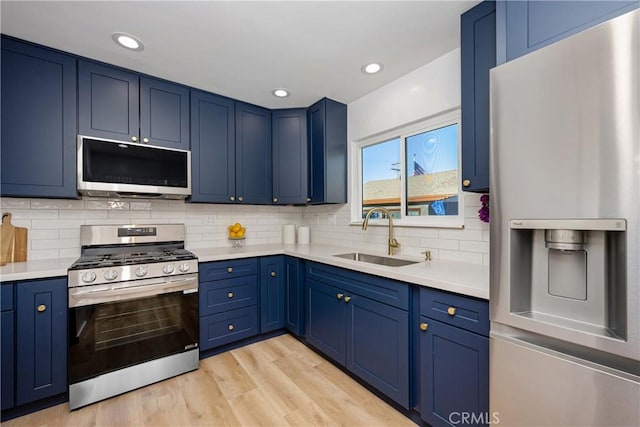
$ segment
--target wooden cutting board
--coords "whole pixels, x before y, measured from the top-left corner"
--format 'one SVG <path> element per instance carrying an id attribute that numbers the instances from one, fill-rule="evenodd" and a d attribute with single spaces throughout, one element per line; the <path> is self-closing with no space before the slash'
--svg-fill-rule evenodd
<path id="1" fill-rule="evenodd" d="M 16 227 L 11 224 L 11 213 L 4 213 L 2 216 L 2 223 L 0 226 L 0 265 L 3 265 L 9 262 L 19 262 L 26 261 L 27 257 L 27 229 L 23 227 Z"/>

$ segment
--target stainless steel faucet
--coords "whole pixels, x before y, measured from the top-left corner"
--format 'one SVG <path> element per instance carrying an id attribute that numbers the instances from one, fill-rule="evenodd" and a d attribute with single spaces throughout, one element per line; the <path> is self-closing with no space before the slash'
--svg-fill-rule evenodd
<path id="1" fill-rule="evenodd" d="M 362 227 L 362 230 L 366 230 L 368 225 L 369 220 L 371 215 L 374 211 L 378 211 L 382 212 L 387 215 L 389 221 L 388 232 L 388 255 L 393 255 L 393 248 L 397 248 L 400 247 L 400 243 L 393 237 L 393 226 L 392 215 L 390 211 L 385 208 L 379 207 L 375 207 L 370 209 L 365 217 Z"/>

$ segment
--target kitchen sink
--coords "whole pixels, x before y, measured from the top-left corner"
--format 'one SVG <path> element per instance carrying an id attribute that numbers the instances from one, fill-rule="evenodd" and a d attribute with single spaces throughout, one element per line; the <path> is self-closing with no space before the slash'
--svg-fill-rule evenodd
<path id="1" fill-rule="evenodd" d="M 377 255 L 373 255 L 364 253 L 356 252 L 352 252 L 348 253 L 340 254 L 334 256 L 355 261 L 364 262 L 386 266 L 397 267 L 409 265 L 419 263 L 419 261 L 413 261 L 389 257 Z"/>

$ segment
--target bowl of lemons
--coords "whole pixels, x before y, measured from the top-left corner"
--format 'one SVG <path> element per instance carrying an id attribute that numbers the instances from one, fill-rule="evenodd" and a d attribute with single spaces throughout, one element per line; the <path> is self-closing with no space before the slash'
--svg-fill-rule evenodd
<path id="1" fill-rule="evenodd" d="M 236 223 L 228 226 L 228 237 L 233 243 L 233 247 L 242 247 L 242 242 L 245 238 L 246 230 L 247 229 L 237 222 Z"/>

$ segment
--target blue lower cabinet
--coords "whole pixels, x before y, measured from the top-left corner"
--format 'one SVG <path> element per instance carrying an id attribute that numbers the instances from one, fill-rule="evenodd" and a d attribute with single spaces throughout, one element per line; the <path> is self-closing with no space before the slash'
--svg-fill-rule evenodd
<path id="1" fill-rule="evenodd" d="M 199 290 L 199 312 L 201 316 L 219 313 L 244 307 L 257 304 L 258 298 L 258 281 L 255 275 L 244 276 L 221 280 L 201 283 Z"/>
<path id="2" fill-rule="evenodd" d="M 420 409 L 422 419 L 434 427 L 459 425 L 462 419 L 468 420 L 464 425 L 486 425 L 489 407 L 489 338 L 425 317 L 421 317 L 419 342 L 420 358 Z"/>
<path id="3" fill-rule="evenodd" d="M 347 310 L 347 356 L 346 365 L 347 369 L 404 407 L 409 409 L 409 329 L 408 312 L 356 295 L 352 295 L 346 304 Z"/>
<path id="4" fill-rule="evenodd" d="M 285 281 L 285 328 L 291 333 L 297 336 L 304 336 L 304 290 L 303 267 L 302 261 L 293 257 L 286 256 L 284 265 Z"/>
<path id="5" fill-rule="evenodd" d="M 16 391 L 15 402 L 17 406 L 65 392 L 67 388 L 67 313 L 68 309 L 67 294 L 67 278 L 51 279 L 17 283 L 16 323 L 19 333 L 16 337 Z"/>
<path id="6" fill-rule="evenodd" d="M 14 407 L 15 397 L 14 391 L 15 383 L 15 346 L 14 311 L 3 311 L 1 314 L 1 352 L 0 356 L 1 368 L 0 374 L 1 378 L 1 396 L 0 394 L 1 409 L 3 410 Z"/>
<path id="7" fill-rule="evenodd" d="M 344 367 L 346 363 L 346 307 L 343 301 L 344 292 L 337 288 L 312 280 L 307 280 L 306 323 L 306 338 L 307 342 Z"/>
<path id="8" fill-rule="evenodd" d="M 256 305 L 239 309 L 228 311 L 222 313 L 201 317 L 200 322 L 200 351 L 206 350 L 246 338 L 253 336 L 258 334 L 258 310 Z"/>
<path id="9" fill-rule="evenodd" d="M 260 311 L 261 315 L 260 332 L 264 333 L 284 328 L 285 324 L 285 284 L 286 276 L 284 272 L 284 256 L 269 256 L 260 259 Z"/>

